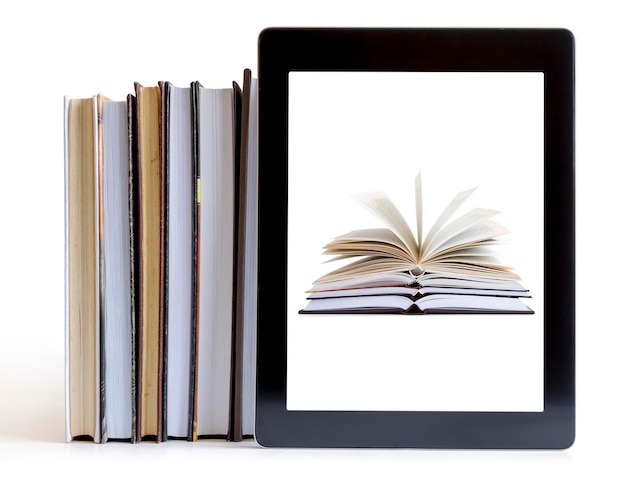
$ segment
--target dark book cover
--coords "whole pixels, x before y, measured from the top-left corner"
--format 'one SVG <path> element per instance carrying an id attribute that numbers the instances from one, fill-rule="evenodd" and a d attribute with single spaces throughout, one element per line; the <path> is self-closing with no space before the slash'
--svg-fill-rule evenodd
<path id="1" fill-rule="evenodd" d="M 171 82 L 158 82 L 161 89 L 161 158 L 162 162 L 161 203 L 161 281 L 162 290 L 160 308 L 160 317 L 162 340 L 160 344 L 161 374 L 160 386 L 161 390 L 161 408 L 160 412 L 162 440 L 167 440 L 167 360 L 168 326 L 168 300 L 169 296 L 168 275 L 168 244 L 169 210 L 169 146 L 170 98 Z"/>
<path id="2" fill-rule="evenodd" d="M 233 81 L 234 96 L 235 128 L 235 158 L 236 172 L 235 181 L 236 185 L 235 194 L 235 255 L 234 267 L 233 328 L 232 371 L 231 394 L 231 414 L 229 439 L 233 441 L 241 441 L 244 436 L 242 426 L 243 364 L 244 310 L 244 293 L 245 287 L 244 274 L 246 223 L 248 138 L 250 119 L 250 103 L 251 73 L 250 69 L 244 69 L 243 89 Z"/>
<path id="3" fill-rule="evenodd" d="M 136 125 L 137 121 L 136 115 L 136 97 L 130 93 L 127 97 L 129 158 L 129 223 L 130 245 L 130 297 L 131 311 L 130 315 L 131 323 L 131 370 L 132 423 L 131 432 L 131 443 L 138 443 L 138 429 L 140 405 L 138 401 L 137 378 L 139 373 L 138 368 L 139 349 L 138 324 L 138 297 L 137 293 L 138 287 L 139 260 L 138 227 L 138 178 Z"/>
<path id="4" fill-rule="evenodd" d="M 235 166 L 235 187 L 234 212 L 235 218 L 234 222 L 233 249 L 234 258 L 233 265 L 233 308 L 231 368 L 230 411 L 229 428 L 227 439 L 233 441 L 241 441 L 241 405 L 242 399 L 241 394 L 242 372 L 242 320 L 239 308 L 240 291 L 243 287 L 243 272 L 241 263 L 243 259 L 243 226 L 242 217 L 245 207 L 245 202 L 242 202 L 241 196 L 245 196 L 245 189 L 241 189 L 245 183 L 245 179 L 241 164 L 242 160 L 241 154 L 242 112 L 242 89 L 235 80 L 232 84 L 233 88 L 233 135 Z"/>
<path id="5" fill-rule="evenodd" d="M 193 220 L 192 251 L 193 255 L 192 268 L 192 283 L 194 295 L 194 301 L 192 305 L 191 350 L 190 370 L 189 417 L 189 441 L 197 441 L 197 374 L 198 356 L 197 352 L 198 338 L 198 327 L 199 287 L 199 250 L 200 246 L 199 239 L 200 199 L 199 189 L 200 179 L 199 139 L 198 124 L 198 97 L 201 84 L 196 81 L 190 84 L 192 121 L 192 151 L 195 187 L 191 190 L 194 194 L 193 205 L 194 213 Z"/>

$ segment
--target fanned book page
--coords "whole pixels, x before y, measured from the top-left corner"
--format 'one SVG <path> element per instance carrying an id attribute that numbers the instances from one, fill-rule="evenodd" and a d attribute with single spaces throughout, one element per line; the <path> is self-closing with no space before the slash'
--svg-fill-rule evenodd
<path id="1" fill-rule="evenodd" d="M 417 218 L 417 238 L 413 233 L 400 211 L 386 194 L 377 192 L 357 195 L 353 197 L 384 223 L 389 229 L 374 229 L 354 231 L 337 237 L 325 246 L 324 254 L 335 255 L 335 260 L 358 259 L 352 265 L 344 266 L 321 277 L 318 281 L 330 280 L 360 274 L 394 270 L 403 268 L 414 274 L 420 274 L 426 271 L 442 271 L 462 274 L 471 272 L 497 278 L 518 278 L 516 274 L 508 267 L 494 262 L 490 247 L 499 236 L 506 234 L 507 230 L 491 219 L 498 211 L 476 208 L 447 224 L 448 220 L 473 190 L 459 193 L 442 214 L 429 232 L 423 245 L 421 241 L 422 216 L 421 193 L 421 174 L 415 180 L 416 196 L 420 201 L 416 206 Z"/>

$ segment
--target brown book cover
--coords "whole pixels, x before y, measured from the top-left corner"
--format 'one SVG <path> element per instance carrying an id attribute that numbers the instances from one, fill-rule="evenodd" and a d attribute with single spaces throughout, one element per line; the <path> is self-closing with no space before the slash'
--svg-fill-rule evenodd
<path id="1" fill-rule="evenodd" d="M 198 312 L 200 291 L 199 286 L 199 257 L 200 239 L 199 230 L 200 208 L 200 193 L 199 189 L 200 183 L 199 137 L 198 124 L 199 109 L 198 102 L 200 83 L 196 81 L 191 83 L 192 137 L 192 152 L 196 187 L 194 191 L 194 206 L 195 212 L 193 223 L 193 244 L 192 251 L 194 258 L 192 263 L 193 271 L 194 302 L 192 306 L 191 353 L 190 375 L 189 432 L 189 440 L 194 442 L 198 440 L 197 427 L 197 386 L 198 380 L 197 376 L 198 356 Z"/>
<path id="2" fill-rule="evenodd" d="M 243 88 L 233 81 L 234 94 L 235 130 L 236 193 L 235 202 L 235 259 L 234 264 L 233 333 L 231 400 L 231 416 L 228 440 L 241 441 L 243 437 L 242 425 L 243 353 L 244 319 L 244 270 L 246 226 L 247 176 L 248 139 L 250 104 L 251 70 L 244 69 Z"/>

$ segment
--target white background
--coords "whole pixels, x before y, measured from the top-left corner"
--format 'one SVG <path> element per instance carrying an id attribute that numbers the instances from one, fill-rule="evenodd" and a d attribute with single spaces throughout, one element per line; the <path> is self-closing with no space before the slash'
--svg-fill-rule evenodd
<path id="1" fill-rule="evenodd" d="M 287 408 L 291 410 L 382 410 L 539 411 L 543 410 L 543 195 L 543 75 L 539 73 L 405 73 L 291 72 L 289 82 L 289 183 Z M 506 315 L 438 316 L 434 317 L 297 315 L 305 305 L 305 292 L 316 278 L 339 266 L 320 254 L 326 241 L 353 230 L 387 226 L 350 197 L 364 191 L 384 191 L 400 210 L 412 232 L 416 234 L 415 176 L 422 171 L 423 237 L 458 192 L 477 188 L 454 215 L 452 220 L 478 207 L 501 211 L 492 218 L 511 231 L 493 251 L 504 265 L 512 265 L 533 297 L 528 303 L 537 312 L 533 316 Z"/>
<path id="2" fill-rule="evenodd" d="M 624 477 L 625 412 L 626 327 L 621 306 L 624 262 L 620 255 L 624 199 L 626 106 L 623 18 L 620 2 L 600 0 L 594 2 L 534 0 L 519 2 L 487 1 L 356 1 L 276 2 L 114 1 L 95 3 L 61 0 L 5 3 L 0 18 L 0 85 L 5 99 L 0 112 L 2 159 L 0 179 L 2 300 L 0 340 L 0 468 L 3 480 L 12 474 L 24 480 L 56 473 L 68 480 L 110 480 L 115 477 L 149 479 L 223 477 L 226 470 L 237 479 L 278 480 L 309 480 L 330 479 L 371 480 L 411 478 L 433 481 L 475 478 L 483 480 L 590 480 L 616 480 Z M 181 85 L 199 79 L 206 86 L 228 86 L 246 66 L 256 70 L 256 40 L 259 31 L 266 26 L 567 27 L 577 36 L 577 255 L 578 263 L 577 338 L 577 439 L 572 449 L 557 452 L 374 450 L 268 450 L 249 444 L 204 443 L 114 444 L 63 443 L 63 154 L 62 95 L 89 96 L 99 91 L 115 99 L 130 93 L 133 80 L 149 85 L 165 79 Z"/>

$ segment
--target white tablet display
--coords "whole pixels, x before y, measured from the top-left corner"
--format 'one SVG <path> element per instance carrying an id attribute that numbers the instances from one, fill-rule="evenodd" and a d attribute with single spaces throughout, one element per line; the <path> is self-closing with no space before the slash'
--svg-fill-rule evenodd
<path id="1" fill-rule="evenodd" d="M 290 72 L 289 77 L 289 107 L 287 339 L 287 410 L 543 411 L 543 353 L 543 219 L 544 75 L 540 72 Z M 398 314 L 299 314 L 307 303 L 306 297 L 315 280 L 343 263 L 321 253 L 329 240 L 354 230 L 386 227 L 385 223 L 353 199 L 353 194 L 383 190 L 398 208 L 416 236 L 416 211 L 414 179 L 421 172 L 424 236 L 458 192 L 476 188 L 450 219 L 455 219 L 477 207 L 499 211 L 491 218 L 508 230 L 490 250 L 501 263 L 511 267 L 531 296 L 523 301 L 535 314 L 430 314 L 413 316 Z"/>

